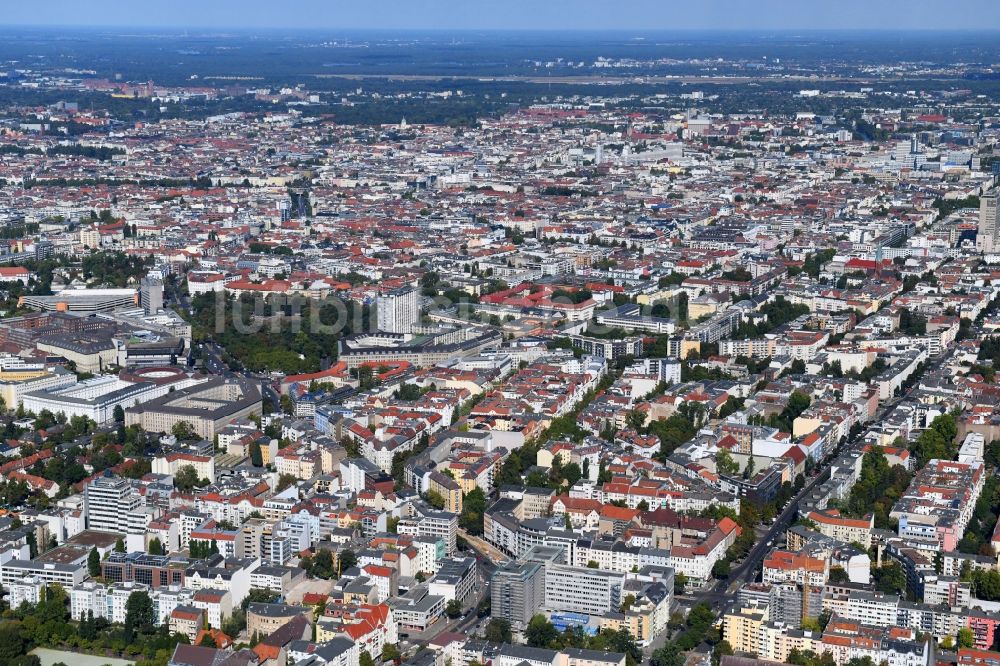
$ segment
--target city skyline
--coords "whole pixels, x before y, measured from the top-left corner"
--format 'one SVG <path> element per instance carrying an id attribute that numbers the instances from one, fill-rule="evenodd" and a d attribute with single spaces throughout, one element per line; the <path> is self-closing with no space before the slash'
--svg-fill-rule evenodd
<path id="1" fill-rule="evenodd" d="M 343 30 L 376 29 L 399 30 L 605 30 L 618 31 L 720 30 L 995 30 L 1000 24 L 1000 4 L 984 0 L 956 0 L 944 14 L 939 3 L 921 0 L 908 3 L 904 13 L 896 3 L 874 3 L 852 0 L 826 6 L 804 5 L 772 0 L 750 4 L 734 0 L 716 0 L 695 6 L 680 6 L 648 0 L 630 0 L 617 6 L 614 13 L 597 0 L 550 0 L 544 3 L 517 0 L 504 4 L 502 13 L 491 3 L 462 3 L 438 0 L 416 3 L 389 0 L 371 5 L 348 6 L 309 0 L 279 6 L 254 0 L 247 2 L 221 0 L 208 4 L 186 0 L 174 2 L 128 3 L 117 0 L 98 0 L 84 4 L 55 0 L 43 16 L 30 6 L 6 7 L 6 25 L 10 26 L 203 28 L 208 29 L 320 29 Z"/>

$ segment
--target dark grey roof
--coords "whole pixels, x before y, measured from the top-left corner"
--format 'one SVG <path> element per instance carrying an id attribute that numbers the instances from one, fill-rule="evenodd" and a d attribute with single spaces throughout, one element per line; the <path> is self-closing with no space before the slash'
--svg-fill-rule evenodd
<path id="1" fill-rule="evenodd" d="M 552 662 L 558 654 L 558 651 L 532 647 L 521 645 L 509 645 L 505 644 L 500 647 L 498 653 L 503 655 L 528 661 L 533 661 Z"/>
<path id="2" fill-rule="evenodd" d="M 263 617 L 290 617 L 302 614 L 307 611 L 303 607 L 277 603 L 269 603 L 255 602 L 248 605 L 248 612 Z"/>
<path id="3" fill-rule="evenodd" d="M 216 666 L 228 656 L 227 652 L 209 647 L 197 646 L 180 643 L 176 647 L 169 663 L 172 666 Z"/>

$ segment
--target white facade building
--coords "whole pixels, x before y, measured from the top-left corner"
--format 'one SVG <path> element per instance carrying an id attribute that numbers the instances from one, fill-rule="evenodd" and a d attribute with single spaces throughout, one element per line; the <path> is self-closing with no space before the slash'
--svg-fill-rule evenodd
<path id="1" fill-rule="evenodd" d="M 377 323 L 379 330 L 395 333 L 410 333 L 415 325 L 419 322 L 420 314 L 420 293 L 417 289 L 410 287 L 406 287 L 377 295 Z"/>

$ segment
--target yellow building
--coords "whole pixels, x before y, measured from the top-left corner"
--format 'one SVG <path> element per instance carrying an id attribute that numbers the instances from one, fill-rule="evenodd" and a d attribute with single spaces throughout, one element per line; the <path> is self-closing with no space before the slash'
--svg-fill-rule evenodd
<path id="1" fill-rule="evenodd" d="M 191 606 L 179 605 L 171 612 L 168 623 L 171 632 L 185 635 L 192 643 L 198 634 L 205 627 L 205 612 L 201 609 Z"/>
<path id="2" fill-rule="evenodd" d="M 356 589 L 348 589 L 344 590 L 343 605 L 358 604 L 370 604 L 377 603 L 378 599 L 378 591 L 375 585 L 371 584 L 367 586 L 360 586 Z M 320 638 L 320 628 L 318 625 L 317 630 L 317 642 L 326 642 L 332 638 Z M 324 627 L 325 631 L 329 631 L 329 627 Z"/>
<path id="3" fill-rule="evenodd" d="M 793 422 L 793 437 L 797 439 L 803 437 L 816 430 L 822 424 L 822 420 L 817 416 L 798 416 Z"/>
<path id="4" fill-rule="evenodd" d="M 444 500 L 444 510 L 453 513 L 461 513 L 462 509 L 462 489 L 458 482 L 449 475 L 444 473 L 435 472 L 430 475 L 429 490 L 438 493 Z"/>
<path id="5" fill-rule="evenodd" d="M 91 248 L 99 248 L 101 244 L 101 236 L 96 226 L 82 227 L 79 234 L 80 238 L 80 242 L 84 247 Z"/>
<path id="6" fill-rule="evenodd" d="M 696 356 L 700 354 L 700 341 L 696 339 L 685 339 L 680 342 L 679 358 L 685 359 L 692 355 Z"/>
<path id="7" fill-rule="evenodd" d="M 649 641 L 653 624 L 653 615 L 656 608 L 648 602 L 643 606 L 633 606 L 624 613 L 612 613 L 600 618 L 600 630 L 606 629 L 614 631 L 625 629 L 638 641 Z"/>
<path id="8" fill-rule="evenodd" d="M 286 624 L 301 615 L 306 615 L 311 618 L 310 609 L 300 606 L 296 606 L 274 603 L 270 604 L 258 603 L 250 603 L 247 612 L 247 627 L 248 635 L 268 636 L 277 631 Z"/>
<path id="9" fill-rule="evenodd" d="M 723 305 L 727 305 L 731 300 L 727 294 L 707 293 L 690 300 L 688 304 L 688 318 L 693 321 L 703 317 L 712 315 L 719 311 Z"/>
<path id="10" fill-rule="evenodd" d="M 317 644 L 329 642 L 341 634 L 342 628 L 342 624 L 338 618 L 321 616 L 317 619 L 315 640 Z M 357 603 L 356 599 L 349 602 L 345 600 L 345 603 Z"/>
<path id="11" fill-rule="evenodd" d="M 267 445 L 260 445 L 262 464 L 265 466 L 272 464 L 280 447 L 280 441 L 277 439 L 271 439 Z"/>
<path id="12" fill-rule="evenodd" d="M 75 340 L 68 338 L 50 338 L 50 342 L 40 341 L 36 343 L 37 350 L 60 356 L 72 362 L 79 372 L 88 372 L 94 374 L 104 373 L 105 369 L 116 364 L 118 360 L 118 350 L 113 343 L 91 342 L 84 340 Z M 64 307 L 59 310 L 64 311 Z"/>
<path id="13" fill-rule="evenodd" d="M 650 306 L 658 302 L 668 301 L 679 293 L 680 289 L 676 288 L 657 291 L 651 294 L 640 294 L 636 296 L 636 301 L 639 305 Z"/>
<path id="14" fill-rule="evenodd" d="M 536 455 L 536 465 L 543 467 L 550 468 L 553 464 L 556 457 L 558 457 L 562 465 L 569 465 L 572 461 L 572 452 L 574 445 L 569 442 L 562 441 L 552 443 L 538 451 Z"/>
<path id="15" fill-rule="evenodd" d="M 868 514 L 864 519 L 854 519 L 845 517 L 835 510 L 813 511 L 807 517 L 815 523 L 817 531 L 826 536 L 848 543 L 856 542 L 867 548 L 871 546 L 872 538 L 872 531 L 874 527 L 874 514 Z"/>
<path id="16" fill-rule="evenodd" d="M 454 481 L 458 484 L 460 493 L 463 496 L 477 487 L 477 485 L 475 477 L 465 475 L 463 470 L 459 469 L 453 469 L 449 467 L 438 467 L 446 474 L 451 474 Z"/>
<path id="17" fill-rule="evenodd" d="M 7 408 L 12 410 L 21 404 L 22 396 L 29 392 L 66 387 L 76 383 L 77 379 L 75 374 L 57 366 L 52 369 L 34 370 L 0 370 L 0 394 Z"/>
<path id="18" fill-rule="evenodd" d="M 734 651 L 738 653 L 759 654 L 764 636 L 763 631 L 768 619 L 768 607 L 747 606 L 726 614 L 723 623 L 723 637 L 732 647 Z"/>
<path id="19" fill-rule="evenodd" d="M 764 640 L 759 657 L 763 659 L 773 660 L 777 662 L 787 662 L 788 657 L 792 650 L 797 650 L 801 652 L 811 651 L 820 654 L 824 651 L 820 632 L 807 631 L 797 632 L 788 632 L 784 626 L 778 625 L 765 626 L 763 630 Z"/>

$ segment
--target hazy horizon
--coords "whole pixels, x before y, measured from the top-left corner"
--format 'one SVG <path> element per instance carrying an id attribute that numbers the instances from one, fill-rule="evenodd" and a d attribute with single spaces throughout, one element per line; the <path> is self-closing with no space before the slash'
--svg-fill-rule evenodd
<path id="1" fill-rule="evenodd" d="M 426 0 L 422 2 L 395 0 L 349 5 L 321 0 L 299 0 L 278 5 L 260 0 L 214 0 L 210 3 L 193 0 L 154 1 L 138 3 L 119 0 L 91 0 L 86 3 L 52 0 L 44 13 L 23 4 L 5 7 L 4 27 L 14 27 L 248 30 L 270 29 L 285 30 L 543 31 L 626 31 L 649 32 L 690 31 L 954 31 L 991 32 L 1000 30 L 1000 4 L 992 0 L 955 0 L 945 7 L 930 0 L 913 0 L 905 4 L 851 0 L 828 5 L 806 5 L 778 0 L 759 0 L 751 4 L 741 0 L 706 0 L 698 5 L 666 3 L 655 0 L 625 0 L 612 6 L 597 0 L 510 0 L 500 5 L 484 2 L 455 2 L 451 0 Z"/>
<path id="2" fill-rule="evenodd" d="M 143 32 L 177 32 L 213 33 L 276 32 L 289 34 L 322 32 L 332 34 L 338 33 L 397 34 L 503 34 L 528 33 L 589 34 L 611 34 L 617 36 L 655 36 L 679 34 L 729 34 L 738 33 L 763 35 L 772 34 L 790 35 L 803 34 L 869 35 L 882 34 L 1000 34 L 1000 28 L 980 27 L 952 28 L 918 27 L 896 28 L 769 28 L 760 27 L 730 28 L 714 28 L 684 27 L 657 29 L 637 28 L 541 28 L 519 27 L 480 28 L 472 27 L 440 28 L 422 27 L 418 28 L 390 27 L 297 27 L 235 26 L 231 27 L 187 25 L 159 25 L 39 24 L 2 24 L 0 30 L 66 30 L 77 31 L 132 30 Z"/>

